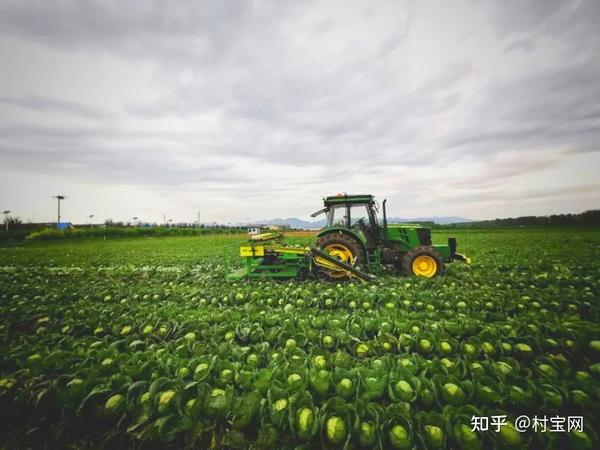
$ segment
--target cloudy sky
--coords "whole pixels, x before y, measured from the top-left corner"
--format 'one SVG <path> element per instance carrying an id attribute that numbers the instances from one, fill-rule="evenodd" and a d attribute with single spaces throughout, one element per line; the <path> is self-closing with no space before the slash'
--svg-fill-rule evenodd
<path id="1" fill-rule="evenodd" d="M 160 222 L 164 214 L 176 221 L 194 221 L 199 210 L 203 221 L 231 222 L 278 217 L 306 217 L 321 206 L 321 197 L 343 191 L 387 197 L 392 216 L 458 215 L 475 219 L 579 211 L 600 207 L 600 1 L 533 0 L 491 1 L 285 1 L 279 0 L 156 2 L 138 0 L 0 1 L 0 209 L 10 209 L 25 220 L 52 221 L 56 210 L 51 195 L 66 194 L 63 218 L 77 223 L 94 213 L 97 219 L 126 220 L 134 216 Z"/>

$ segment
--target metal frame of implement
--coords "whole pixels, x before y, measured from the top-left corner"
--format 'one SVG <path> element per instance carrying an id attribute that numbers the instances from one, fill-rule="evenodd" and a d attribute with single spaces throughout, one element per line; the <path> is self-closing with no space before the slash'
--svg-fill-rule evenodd
<path id="1" fill-rule="evenodd" d="M 275 278 L 279 279 L 304 278 L 313 272 L 315 266 L 328 270 L 345 273 L 349 277 L 365 282 L 375 279 L 373 275 L 365 273 L 332 257 L 315 247 L 308 247 L 300 248 L 283 246 L 269 243 L 283 236 L 278 233 L 266 233 L 259 235 L 253 236 L 248 245 L 240 247 L 240 254 L 244 263 L 243 267 L 227 277 L 228 279 L 237 280 L 245 278 Z"/>

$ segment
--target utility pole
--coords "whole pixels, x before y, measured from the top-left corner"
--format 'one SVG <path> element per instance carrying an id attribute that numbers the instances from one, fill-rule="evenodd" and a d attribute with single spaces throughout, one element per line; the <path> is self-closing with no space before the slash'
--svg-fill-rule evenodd
<path id="1" fill-rule="evenodd" d="M 3 213 L 5 216 L 5 229 L 7 233 L 9 228 L 9 224 L 8 213 L 9 215 L 11 211 L 9 210 L 4 210 Z"/>
<path id="2" fill-rule="evenodd" d="M 66 198 L 66 196 L 62 195 L 57 195 L 52 197 L 52 198 L 56 198 L 58 202 L 58 214 L 57 227 L 61 226 L 60 225 L 60 202 Z"/>
<path id="3" fill-rule="evenodd" d="M 163 214 L 163 225 L 166 225 L 167 223 L 166 214 Z"/>
<path id="4" fill-rule="evenodd" d="M 200 211 L 198 211 L 197 214 L 197 227 L 199 230 L 200 226 Z"/>
<path id="5" fill-rule="evenodd" d="M 88 216 L 90 219 L 90 228 L 93 228 L 93 222 L 94 214 L 92 214 Z"/>

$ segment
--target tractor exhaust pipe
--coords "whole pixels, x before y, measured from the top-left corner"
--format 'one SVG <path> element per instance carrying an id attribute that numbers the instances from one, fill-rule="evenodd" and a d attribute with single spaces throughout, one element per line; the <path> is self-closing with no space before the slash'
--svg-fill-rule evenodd
<path id="1" fill-rule="evenodd" d="M 383 226 L 385 235 L 387 235 L 387 220 L 386 205 L 387 199 L 384 199 L 382 203 L 383 213 Z"/>

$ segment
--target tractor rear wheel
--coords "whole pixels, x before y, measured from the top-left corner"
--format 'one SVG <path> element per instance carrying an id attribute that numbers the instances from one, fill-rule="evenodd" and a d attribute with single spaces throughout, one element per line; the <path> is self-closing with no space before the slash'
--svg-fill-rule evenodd
<path id="1" fill-rule="evenodd" d="M 434 248 L 427 246 L 418 246 L 404 254 L 401 261 L 402 269 L 404 274 L 431 278 L 439 275 L 443 273 L 445 269 L 445 265 L 442 257 Z"/>
<path id="2" fill-rule="evenodd" d="M 364 253 L 359 243 L 353 238 L 342 233 L 330 233 L 320 237 L 317 241 L 317 246 L 324 252 L 346 264 L 357 267 L 363 264 L 364 260 Z M 348 275 L 344 272 L 329 270 L 320 267 L 316 270 L 319 278 L 335 280 L 339 280 L 344 278 Z"/>

